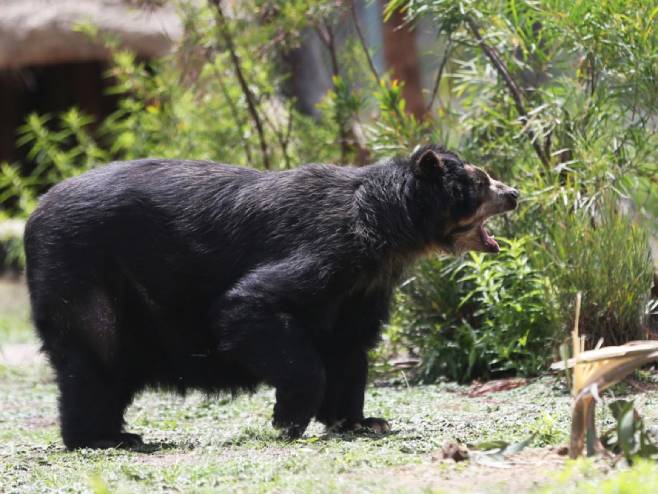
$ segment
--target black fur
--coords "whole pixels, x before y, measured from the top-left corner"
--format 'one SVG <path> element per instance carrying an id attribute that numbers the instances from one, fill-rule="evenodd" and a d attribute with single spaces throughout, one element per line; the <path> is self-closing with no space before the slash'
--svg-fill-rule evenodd
<path id="1" fill-rule="evenodd" d="M 101 447 L 138 442 L 139 437 L 123 432 L 123 413 L 137 392 L 153 385 L 182 392 L 192 388 L 212 392 L 251 390 L 263 382 L 277 388 L 273 423 L 291 437 L 300 436 L 313 417 L 330 426 L 365 424 L 363 404 L 367 373 L 367 350 L 376 344 L 382 324 L 387 320 L 391 293 L 406 263 L 429 248 L 448 245 L 451 227 L 479 207 L 478 191 L 458 157 L 437 147 L 426 147 L 411 156 L 360 168 L 312 164 L 287 172 L 264 172 L 206 162 L 150 160 L 111 164 L 54 186 L 43 198 L 26 226 L 25 241 L 28 277 L 34 321 L 56 374 L 60 392 L 61 431 L 66 447 Z"/>

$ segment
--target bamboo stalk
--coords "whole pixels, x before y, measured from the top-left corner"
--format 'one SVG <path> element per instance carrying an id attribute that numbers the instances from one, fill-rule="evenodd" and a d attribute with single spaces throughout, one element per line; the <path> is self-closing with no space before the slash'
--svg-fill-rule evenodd
<path id="1" fill-rule="evenodd" d="M 585 338 L 579 335 L 579 326 L 582 296 L 580 292 L 576 295 L 576 302 L 574 326 L 571 333 L 573 356 L 569 360 L 553 363 L 551 369 L 564 369 L 573 368 L 572 385 L 572 394 L 574 398 L 572 410 L 572 421 L 569 454 L 572 459 L 581 455 L 586 444 L 588 456 L 606 451 L 596 434 L 595 411 L 599 393 L 625 378 L 638 368 L 650 362 L 658 360 L 658 341 L 650 341 L 632 342 L 619 346 L 601 347 L 601 340 L 594 350 L 584 351 Z"/>

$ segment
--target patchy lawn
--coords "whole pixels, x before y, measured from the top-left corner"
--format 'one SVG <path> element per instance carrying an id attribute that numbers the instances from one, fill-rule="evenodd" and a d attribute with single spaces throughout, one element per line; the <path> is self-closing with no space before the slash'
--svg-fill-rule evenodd
<path id="1" fill-rule="evenodd" d="M 302 441 L 286 442 L 279 440 L 269 424 L 273 402 L 273 390 L 264 389 L 252 396 L 209 398 L 195 392 L 184 398 L 161 393 L 146 393 L 137 399 L 127 414 L 128 429 L 142 434 L 150 446 L 141 452 L 119 450 L 64 452 L 57 429 L 56 390 L 46 364 L 36 351 L 36 343 L 27 328 L 24 288 L 0 283 L 0 294 L 13 293 L 14 304 L 0 301 L 0 352 L 0 492 L 281 492 L 516 492 L 619 492 L 620 484 L 632 489 L 623 492 L 658 492 L 658 468 L 652 464 L 641 464 L 631 470 L 607 472 L 607 466 L 586 461 L 568 462 L 554 451 L 554 446 L 565 443 L 569 419 L 569 396 L 558 378 L 546 377 L 519 388 L 469 398 L 469 389 L 449 384 L 413 387 L 371 387 L 367 397 L 367 412 L 392 419 L 393 433 L 382 437 L 363 435 L 327 435 L 319 425 L 313 424 Z M 522 440 L 535 433 L 530 447 L 505 462 L 473 461 L 458 463 L 441 459 L 441 446 L 450 439 L 472 444 L 487 439 Z M 648 424 L 658 423 L 658 391 L 653 390 L 634 397 Z"/>

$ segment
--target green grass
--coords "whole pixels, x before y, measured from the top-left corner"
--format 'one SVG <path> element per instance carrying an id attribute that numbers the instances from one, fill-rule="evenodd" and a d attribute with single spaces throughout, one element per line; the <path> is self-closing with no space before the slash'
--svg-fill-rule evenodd
<path id="1" fill-rule="evenodd" d="M 319 425 L 314 424 L 304 439 L 290 443 L 279 440 L 269 424 L 274 394 L 266 389 L 253 396 L 241 396 L 236 399 L 208 398 L 196 393 L 185 398 L 159 393 L 148 393 L 140 397 L 130 409 L 127 418 L 130 430 L 143 434 L 146 441 L 159 446 L 151 452 L 103 451 L 65 452 L 60 444 L 56 426 L 55 386 L 32 368 L 0 379 L 0 395 L 9 397 L 0 407 L 0 491 L 44 491 L 65 487 L 73 491 L 88 489 L 91 484 L 107 484 L 112 491 L 149 492 L 170 488 L 184 491 L 215 490 L 222 492 L 263 492 L 267 491 L 326 492 L 347 490 L 386 491 L 389 486 L 400 483 L 396 469 L 405 466 L 427 464 L 446 439 L 457 438 L 470 443 L 486 438 L 523 438 L 543 415 L 545 408 L 559 403 L 568 411 L 568 397 L 548 391 L 544 382 L 523 390 L 505 393 L 503 399 L 465 399 L 460 388 L 445 386 L 427 386 L 411 388 L 373 388 L 368 395 L 368 411 L 393 418 L 394 433 L 384 437 L 348 435 L 344 436 L 327 436 Z"/>
<path id="2" fill-rule="evenodd" d="M 622 468 L 607 476 L 602 476 L 600 470 L 594 462 L 585 458 L 569 463 L 556 477 L 554 481 L 539 491 L 543 494 L 641 494 L 658 492 L 658 463 L 642 461 L 627 469 Z"/>
<path id="3" fill-rule="evenodd" d="M 358 435 L 327 435 L 321 426 L 313 423 L 302 441 L 286 442 L 279 439 L 269 424 L 274 399 L 272 389 L 263 389 L 253 396 L 207 397 L 195 392 L 185 398 L 151 391 L 140 396 L 127 412 L 128 429 L 141 434 L 151 446 L 142 452 L 118 450 L 65 452 L 57 430 L 56 389 L 49 370 L 42 360 L 11 366 L 0 366 L 0 492 L 144 492 L 340 492 L 536 492 L 549 493 L 648 492 L 641 487 L 658 483 L 658 471 L 653 464 L 641 464 L 631 470 L 606 474 L 599 464 L 585 461 L 563 466 L 564 459 L 549 451 L 551 446 L 564 443 L 569 426 L 569 397 L 559 379 L 547 376 L 522 388 L 469 399 L 466 388 L 450 384 L 412 387 L 371 387 L 367 396 L 367 413 L 390 418 L 394 432 L 386 436 Z M 533 445 L 503 469 L 472 462 L 456 464 L 435 459 L 444 441 L 455 439 L 469 444 L 491 439 L 520 440 L 534 433 Z M 633 396 L 649 425 L 658 421 L 658 391 Z M 16 341 L 35 342 L 25 327 L 0 340 L 0 349 L 9 350 Z M 0 321 L 12 325 L 1 311 Z"/>

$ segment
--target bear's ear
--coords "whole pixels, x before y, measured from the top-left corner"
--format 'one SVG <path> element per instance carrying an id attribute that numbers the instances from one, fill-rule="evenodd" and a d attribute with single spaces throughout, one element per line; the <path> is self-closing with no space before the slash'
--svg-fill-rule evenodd
<path id="1" fill-rule="evenodd" d="M 416 160 L 415 166 L 418 173 L 425 176 L 439 176 L 444 172 L 445 168 L 444 162 L 438 154 L 431 150 L 427 150 Z"/>

